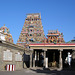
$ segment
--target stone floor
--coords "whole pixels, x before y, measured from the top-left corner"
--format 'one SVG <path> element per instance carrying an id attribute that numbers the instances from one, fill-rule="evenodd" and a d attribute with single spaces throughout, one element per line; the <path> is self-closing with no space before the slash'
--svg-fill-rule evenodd
<path id="1" fill-rule="evenodd" d="M 46 69 L 40 68 L 35 69 L 31 68 L 33 69 L 25 69 L 17 71 L 12 71 L 14 72 L 10 71 L 12 72 L 6 71 L 0 71 L 0 75 L 75 75 L 75 71 L 71 69 L 61 70 L 63 71 L 59 71 L 53 70 L 55 71 L 50 71 L 50 69 Z"/>

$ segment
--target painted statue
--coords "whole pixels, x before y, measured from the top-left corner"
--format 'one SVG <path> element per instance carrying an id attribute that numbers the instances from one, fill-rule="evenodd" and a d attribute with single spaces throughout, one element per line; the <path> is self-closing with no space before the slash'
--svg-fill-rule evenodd
<path id="1" fill-rule="evenodd" d="M 69 65 L 70 66 L 71 66 L 71 62 L 72 58 L 71 58 L 72 56 L 69 51 L 68 54 L 68 55 L 65 60 L 65 63 Z"/>
<path id="2" fill-rule="evenodd" d="M 69 51 L 68 54 L 67 61 L 69 65 L 70 67 L 71 65 L 71 57 L 72 57 Z"/>

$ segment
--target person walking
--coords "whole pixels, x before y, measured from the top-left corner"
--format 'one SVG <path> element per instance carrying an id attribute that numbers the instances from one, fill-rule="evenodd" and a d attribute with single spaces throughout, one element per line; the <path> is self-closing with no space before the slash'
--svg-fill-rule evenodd
<path id="1" fill-rule="evenodd" d="M 23 68 L 24 68 L 28 67 L 26 66 L 27 62 L 26 64 L 27 59 L 26 61 L 26 55 L 24 51 L 23 58 Z"/>

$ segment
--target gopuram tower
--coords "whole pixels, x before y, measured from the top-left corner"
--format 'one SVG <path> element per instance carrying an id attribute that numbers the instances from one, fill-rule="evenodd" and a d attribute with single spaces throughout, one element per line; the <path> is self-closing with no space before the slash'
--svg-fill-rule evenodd
<path id="1" fill-rule="evenodd" d="M 25 20 L 25 23 L 24 24 L 21 32 L 19 38 L 17 42 L 18 45 L 25 47 L 25 44 L 34 43 L 42 43 L 44 39 L 45 38 L 42 24 L 41 20 L 41 16 L 40 13 L 36 13 L 32 14 L 27 14 L 27 16 Z"/>

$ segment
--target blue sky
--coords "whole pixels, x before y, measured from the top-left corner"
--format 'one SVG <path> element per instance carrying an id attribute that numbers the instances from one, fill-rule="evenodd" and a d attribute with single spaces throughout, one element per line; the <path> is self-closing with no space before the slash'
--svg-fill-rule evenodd
<path id="1" fill-rule="evenodd" d="M 64 39 L 66 42 L 74 38 L 72 37 L 75 37 L 75 0 L 0 0 L 0 27 L 2 27 L 5 23 L 6 27 L 8 27 L 10 29 L 10 33 L 11 33 L 15 44 L 16 44 L 20 34 L 25 21 L 26 15 L 28 13 L 41 13 L 42 23 L 45 35 L 46 36 L 48 32 L 48 30 L 55 30 L 57 29 L 64 34 Z"/>

